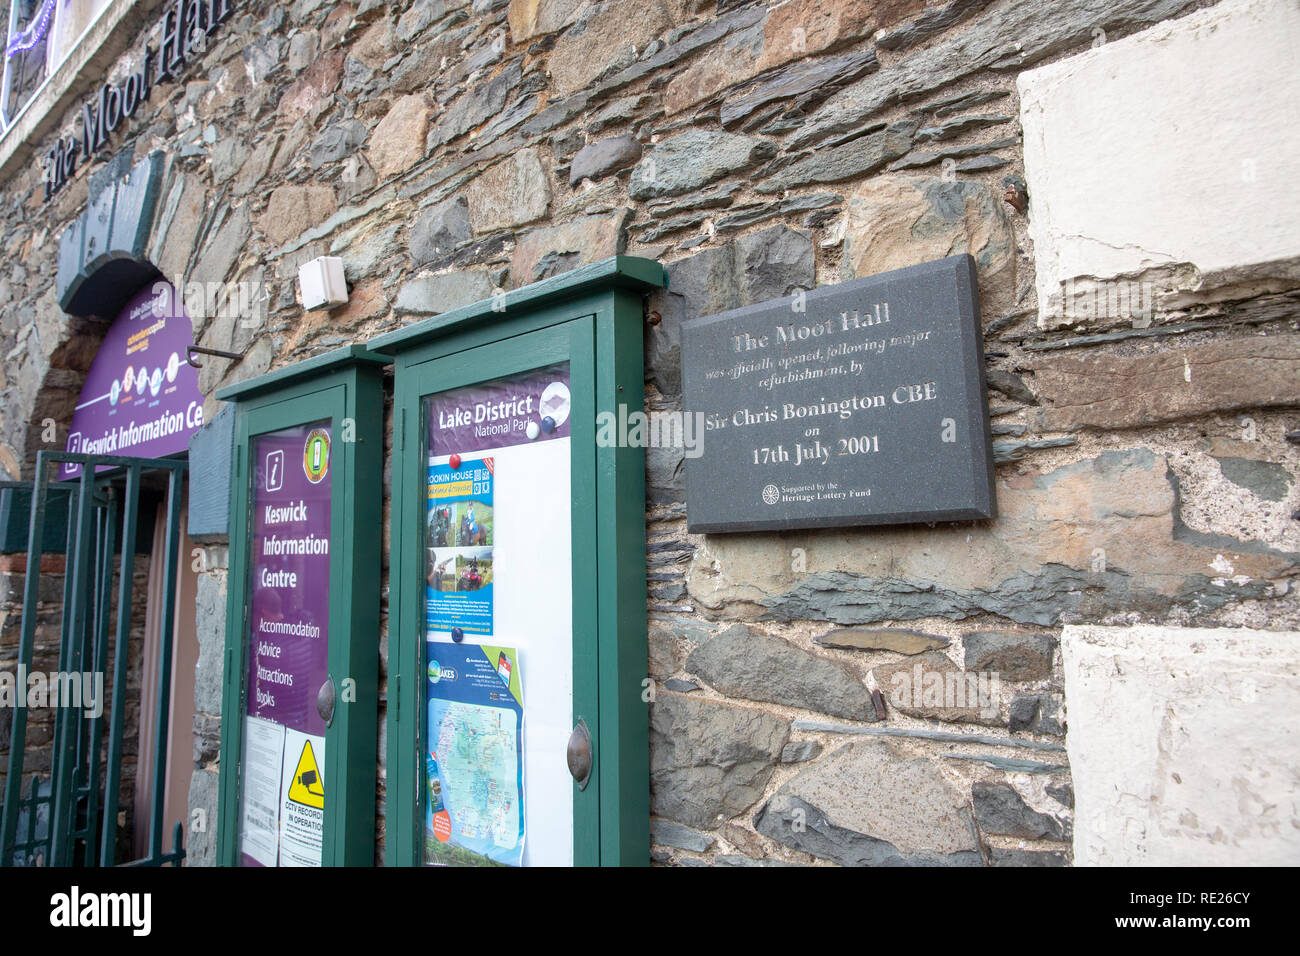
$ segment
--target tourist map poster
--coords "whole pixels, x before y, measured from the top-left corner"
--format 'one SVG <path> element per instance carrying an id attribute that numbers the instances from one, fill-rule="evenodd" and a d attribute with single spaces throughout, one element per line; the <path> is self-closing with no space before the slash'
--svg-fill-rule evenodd
<path id="1" fill-rule="evenodd" d="M 425 862 L 434 865 L 522 865 L 524 845 L 524 749 L 522 681 L 515 648 L 438 643 L 427 643 L 427 726 L 425 762 L 426 809 L 425 832 Z"/>

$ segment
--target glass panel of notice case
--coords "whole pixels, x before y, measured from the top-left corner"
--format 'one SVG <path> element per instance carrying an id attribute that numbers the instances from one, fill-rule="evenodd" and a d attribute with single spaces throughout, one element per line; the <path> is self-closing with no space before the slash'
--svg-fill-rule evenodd
<path id="1" fill-rule="evenodd" d="M 217 390 L 216 399 L 234 402 L 224 667 L 216 856 L 220 865 L 305 866 L 374 865 L 377 721 L 379 700 L 381 536 L 375 533 L 383 515 L 383 371 L 389 360 L 352 344 Z"/>
<path id="2" fill-rule="evenodd" d="M 564 759 L 573 719 L 571 529 L 570 367 L 567 362 L 424 397 L 427 478 L 424 562 L 425 589 L 424 786 L 423 861 L 432 865 L 570 865 L 573 861 L 573 782 Z"/>
<path id="3" fill-rule="evenodd" d="M 316 708 L 317 690 L 328 678 L 331 499 L 331 433 L 328 420 L 260 435 L 253 439 L 251 461 L 253 470 L 246 707 L 243 744 L 241 812 L 241 863 L 254 866 L 320 866 L 321 860 L 325 796 L 325 722 Z"/>

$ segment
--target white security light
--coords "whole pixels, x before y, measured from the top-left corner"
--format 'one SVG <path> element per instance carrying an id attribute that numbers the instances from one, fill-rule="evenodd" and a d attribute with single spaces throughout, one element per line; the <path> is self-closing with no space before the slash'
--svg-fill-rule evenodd
<path id="1" fill-rule="evenodd" d="M 348 295 L 342 259 L 338 257 L 321 256 L 299 267 L 299 289 L 303 306 L 307 310 L 328 309 L 348 303 Z"/>

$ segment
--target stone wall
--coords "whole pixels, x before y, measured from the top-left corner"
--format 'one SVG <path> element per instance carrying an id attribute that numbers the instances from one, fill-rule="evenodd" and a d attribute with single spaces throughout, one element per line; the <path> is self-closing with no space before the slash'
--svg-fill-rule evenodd
<path id="1" fill-rule="evenodd" d="M 43 557 L 39 586 L 31 670 L 47 674 L 59 671 L 60 629 L 62 614 L 63 585 L 66 563 L 62 555 L 47 555 Z M 0 668 L 16 681 L 17 660 L 23 620 L 23 599 L 26 582 L 26 555 L 0 555 L 4 569 L 0 584 Z M 24 752 L 24 771 L 48 777 L 50 772 L 55 710 L 42 707 L 28 710 Z M 13 723 L 13 709 L 4 706 L 0 711 L 0 752 L 4 758 L 0 766 L 6 778 Z"/>
<path id="2" fill-rule="evenodd" d="M 1068 623 L 1295 628 L 1300 602 L 1289 587 L 1299 550 L 1296 447 L 1286 441 L 1300 396 L 1295 274 L 1272 268 L 1264 284 L 1227 281 L 1190 301 L 1172 294 L 1136 312 L 1107 279 L 1136 277 L 1129 268 L 1044 273 L 1036 247 L 1052 226 L 1035 204 L 1041 175 L 1085 142 L 1026 147 L 1041 114 L 1059 121 L 1036 73 L 1110 52 L 1218 8 L 1195 0 L 792 0 L 782 3 L 687 0 L 415 0 L 411 2 L 246 2 L 179 82 L 159 88 L 113 140 L 129 159 L 163 149 L 167 165 L 148 249 L 165 276 L 258 289 L 250 315 L 193 309 L 197 342 L 244 355 L 237 363 L 210 359 L 199 384 L 208 397 L 215 388 L 618 252 L 657 258 L 667 264 L 670 288 L 647 301 L 647 409 L 680 409 L 679 324 L 689 318 L 964 251 L 978 262 L 1000 517 L 971 524 L 723 536 L 687 535 L 679 449 L 649 449 L 647 471 L 654 860 L 685 865 L 812 863 L 1064 864 L 1070 860 L 1073 792 L 1064 741 L 1068 718 L 1058 636 Z M 58 236 L 96 190 L 92 162 L 45 205 L 35 167 L 11 177 L 0 196 L 4 241 L 0 463 L 13 475 L 35 455 L 33 423 L 48 414 L 62 422 L 93 349 L 95 324 L 60 313 L 52 293 Z M 202 574 L 194 804 L 215 819 L 216 740 L 224 572 L 219 566 Z M 294 298 L 297 266 L 324 253 L 344 258 L 351 301 L 330 313 L 304 313 Z M 1067 315 L 1046 307 L 1059 282 L 1091 279 Z M 1232 204 L 1264 182 L 1225 184 L 1220 204 Z M 1256 169 L 1295 169 L 1293 157 L 1260 154 Z M 191 836 L 191 863 L 210 859 L 208 836 Z M 138 62 L 140 45 L 109 71 L 115 80 Z M 1180 203 L 1176 178 L 1158 200 Z"/>

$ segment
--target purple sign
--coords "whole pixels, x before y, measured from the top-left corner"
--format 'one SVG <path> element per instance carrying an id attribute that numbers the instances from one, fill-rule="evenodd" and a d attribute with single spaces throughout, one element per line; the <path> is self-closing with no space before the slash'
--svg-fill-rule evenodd
<path id="1" fill-rule="evenodd" d="M 331 429 L 328 420 L 256 436 L 251 443 L 252 477 L 247 686 L 241 766 L 242 789 L 241 858 L 246 866 L 320 866 L 327 781 L 323 778 L 327 727 L 316 706 L 318 692 L 328 678 L 331 503 Z"/>
<path id="2" fill-rule="evenodd" d="M 571 403 L 568 365 L 560 364 L 532 371 L 523 375 L 430 396 L 427 400 L 430 456 L 461 454 L 525 444 L 541 439 L 561 438 L 569 436 Z"/>
<path id="3" fill-rule="evenodd" d="M 247 714 L 304 733 L 323 737 L 326 727 L 316 708 L 317 693 L 327 678 L 331 518 L 330 427 L 326 421 L 258 436 L 253 443 L 254 488 L 251 561 Z"/>
<path id="4" fill-rule="evenodd" d="M 188 347 L 194 344 L 191 320 L 170 284 L 160 281 L 137 292 L 111 325 L 90 368 L 70 424 L 66 450 L 74 453 L 158 458 L 187 450 L 189 437 L 203 424 L 203 400 L 197 385 L 197 369 L 187 363 Z M 81 465 L 65 462 L 59 470 L 60 480 L 80 476 Z"/>

